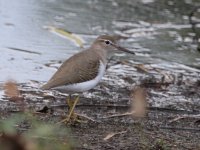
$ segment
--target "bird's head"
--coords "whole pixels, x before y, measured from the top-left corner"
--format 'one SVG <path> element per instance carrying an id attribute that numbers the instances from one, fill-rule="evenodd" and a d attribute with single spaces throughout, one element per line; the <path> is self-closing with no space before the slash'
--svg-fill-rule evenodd
<path id="1" fill-rule="evenodd" d="M 109 53 L 117 51 L 117 50 L 133 54 L 135 55 L 135 53 L 127 49 L 122 47 L 117 44 L 115 38 L 112 36 L 107 35 L 103 35 L 101 36 L 100 36 L 96 39 L 92 45 L 92 47 L 96 48 L 94 49 L 99 49 L 107 51 Z"/>

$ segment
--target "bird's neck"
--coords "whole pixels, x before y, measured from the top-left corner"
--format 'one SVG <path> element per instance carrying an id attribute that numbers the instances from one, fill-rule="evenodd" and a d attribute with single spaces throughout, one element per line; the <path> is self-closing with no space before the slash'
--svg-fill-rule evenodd
<path id="1" fill-rule="evenodd" d="M 108 54 L 106 50 L 102 49 L 102 47 L 100 47 L 94 46 L 96 47 L 91 46 L 90 49 L 91 51 L 92 49 L 93 53 L 95 53 L 96 56 L 105 64 L 107 64 L 108 56 Z"/>

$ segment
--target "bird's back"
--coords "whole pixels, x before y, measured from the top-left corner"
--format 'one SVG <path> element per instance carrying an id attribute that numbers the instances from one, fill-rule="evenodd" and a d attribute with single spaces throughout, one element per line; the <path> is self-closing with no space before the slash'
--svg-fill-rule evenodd
<path id="1" fill-rule="evenodd" d="M 93 79 L 97 76 L 99 68 L 101 57 L 98 55 L 94 55 L 88 50 L 84 50 L 86 51 L 83 51 L 74 55 L 67 60 L 61 65 L 57 71 L 47 83 L 41 87 L 41 89 L 46 90 L 57 87 L 65 85 L 68 85 L 76 83 L 80 83 L 86 81 L 92 80 Z"/>

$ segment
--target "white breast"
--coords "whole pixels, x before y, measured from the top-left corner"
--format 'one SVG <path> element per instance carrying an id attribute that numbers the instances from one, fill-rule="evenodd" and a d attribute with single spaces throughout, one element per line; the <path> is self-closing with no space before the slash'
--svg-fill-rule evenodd
<path id="1" fill-rule="evenodd" d="M 62 92 L 71 92 L 69 93 L 73 92 L 71 93 L 82 92 L 87 91 L 95 87 L 100 81 L 104 74 L 106 66 L 100 61 L 100 64 L 98 74 L 94 79 L 84 82 L 80 83 L 73 84 L 57 87 L 52 89 L 58 90 Z"/>

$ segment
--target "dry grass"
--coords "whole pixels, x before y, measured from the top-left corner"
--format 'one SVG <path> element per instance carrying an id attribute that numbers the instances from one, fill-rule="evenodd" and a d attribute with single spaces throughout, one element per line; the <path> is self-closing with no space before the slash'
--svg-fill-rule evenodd
<path id="1" fill-rule="evenodd" d="M 3 86 L 5 95 L 8 97 L 12 98 L 13 97 L 19 97 L 20 95 L 20 93 L 18 89 L 17 84 L 15 81 L 10 80 L 6 82 L 5 83 Z"/>
<path id="2" fill-rule="evenodd" d="M 140 87 L 137 87 L 133 89 L 132 96 L 132 111 L 134 112 L 133 115 L 135 117 L 142 117 L 146 116 L 147 110 L 146 111 L 147 104 L 146 97 L 147 93 L 146 95 L 146 91 L 145 89 Z"/>

